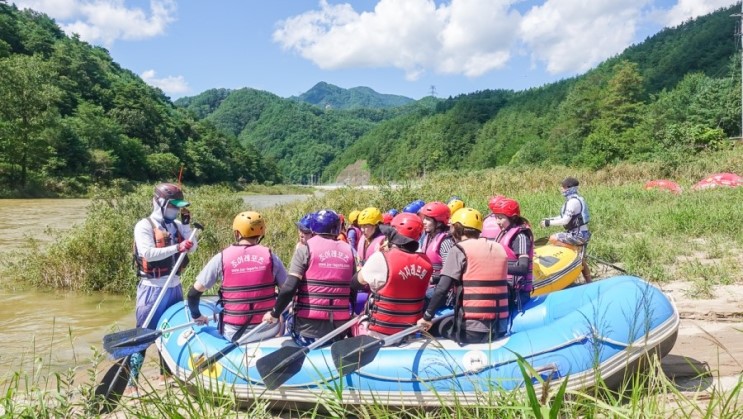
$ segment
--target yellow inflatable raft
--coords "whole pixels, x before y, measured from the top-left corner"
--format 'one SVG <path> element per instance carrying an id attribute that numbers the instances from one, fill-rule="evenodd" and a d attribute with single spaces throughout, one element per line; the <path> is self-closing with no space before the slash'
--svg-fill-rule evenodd
<path id="1" fill-rule="evenodd" d="M 534 289 L 531 296 L 537 296 L 566 288 L 576 280 L 581 273 L 582 267 L 583 247 L 578 248 L 572 247 L 558 246 L 550 244 L 535 247 L 534 251 L 533 270 L 533 283 Z"/>

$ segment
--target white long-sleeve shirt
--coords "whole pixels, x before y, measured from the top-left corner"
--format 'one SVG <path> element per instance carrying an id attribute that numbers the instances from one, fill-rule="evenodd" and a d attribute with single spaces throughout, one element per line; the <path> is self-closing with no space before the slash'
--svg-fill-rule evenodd
<path id="1" fill-rule="evenodd" d="M 156 247 L 154 238 L 154 234 L 150 219 L 156 224 L 166 229 L 174 240 L 179 230 L 183 239 L 188 239 L 191 234 L 191 229 L 189 225 L 185 225 L 176 219 L 171 223 L 165 223 L 159 211 L 154 211 L 149 217 L 141 219 L 134 227 L 134 238 L 138 255 L 141 258 L 152 261 L 162 260 L 172 256 L 178 254 L 178 244 L 173 245 L 161 248 Z M 167 280 L 167 276 L 157 278 L 142 278 L 142 284 L 150 286 L 163 287 Z M 173 275 L 173 279 L 169 285 L 171 287 L 180 285 L 180 279 L 177 273 Z M 187 253 L 192 253 L 199 247 L 196 238 L 193 238 L 194 245 Z"/>

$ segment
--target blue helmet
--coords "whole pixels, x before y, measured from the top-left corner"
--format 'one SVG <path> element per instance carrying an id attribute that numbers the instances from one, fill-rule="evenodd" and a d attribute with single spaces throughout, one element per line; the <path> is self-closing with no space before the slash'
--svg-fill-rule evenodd
<path id="1" fill-rule="evenodd" d="M 406 206 L 404 207 L 402 212 L 406 213 L 410 213 L 417 214 L 420 210 L 425 204 L 426 203 L 422 200 L 417 200 L 410 203 Z"/>
<path id="2" fill-rule="evenodd" d="M 316 212 L 311 221 L 311 231 L 315 234 L 322 234 L 337 235 L 340 231 L 340 217 L 335 211 L 328 209 L 327 209 Z"/>
<path id="3" fill-rule="evenodd" d="M 397 209 L 393 208 L 387 211 L 387 213 L 393 216 L 393 217 L 400 213 L 399 212 Z"/>
<path id="4" fill-rule="evenodd" d="M 460 197 L 456 195 L 452 195 L 449 199 L 448 198 L 447 205 L 453 202 L 454 201 L 463 201 Z"/>
<path id="5" fill-rule="evenodd" d="M 312 221 L 314 217 L 315 213 L 308 213 L 301 217 L 299 221 L 295 223 L 299 230 L 303 233 L 312 233 Z"/>

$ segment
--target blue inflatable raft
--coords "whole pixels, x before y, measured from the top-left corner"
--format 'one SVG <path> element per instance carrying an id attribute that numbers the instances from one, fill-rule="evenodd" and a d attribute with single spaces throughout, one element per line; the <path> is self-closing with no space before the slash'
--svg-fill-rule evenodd
<path id="1" fill-rule="evenodd" d="M 555 387 L 568 379 L 568 389 L 577 390 L 594 387 L 598 376 L 610 387 L 619 385 L 628 373 L 644 366 L 649 355 L 665 356 L 674 346 L 679 325 L 679 316 L 674 303 L 656 287 L 636 277 L 618 276 L 536 297 L 527 305 L 524 313 L 514 317 L 511 335 L 488 344 L 459 345 L 452 341 L 424 335 L 398 346 L 381 348 L 374 361 L 341 378 L 334 366 L 329 346 L 308 352 L 300 371 L 276 390 L 267 390 L 255 365 L 256 360 L 290 342 L 284 337 L 247 344 L 237 348 L 211 367 L 192 379 L 188 383 L 227 395 L 245 403 L 258 399 L 281 405 L 313 405 L 326 398 L 349 404 L 382 404 L 398 406 L 438 406 L 442 404 L 479 405 L 487 403 L 493 391 L 518 389 L 523 386 L 524 380 L 515 354 L 521 355 L 542 378 L 551 380 Z M 194 360 L 212 355 L 229 344 L 212 326 L 187 328 L 162 336 L 156 343 L 164 359 L 177 379 L 186 381 L 193 370 Z M 183 305 L 175 305 L 164 313 L 158 324 L 160 330 L 187 323 L 191 320 Z M 201 312 L 207 315 L 215 309 L 213 304 L 202 301 Z"/>

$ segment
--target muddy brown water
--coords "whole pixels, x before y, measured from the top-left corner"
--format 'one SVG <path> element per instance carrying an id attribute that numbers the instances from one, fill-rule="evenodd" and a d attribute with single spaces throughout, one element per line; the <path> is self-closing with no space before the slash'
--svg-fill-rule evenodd
<path id="1" fill-rule="evenodd" d="M 0 381 L 9 378 L 10 374 L 22 370 L 29 372 L 36 370 L 45 375 L 54 372 L 59 372 L 81 364 L 93 354 L 94 348 L 101 352 L 101 338 L 114 330 L 134 327 L 133 301 L 127 296 L 101 294 L 85 294 L 55 291 L 44 291 L 24 289 L 15 286 L 12 278 L 1 278 L 0 283 L 0 357 Z M 58 236 L 55 232 L 71 228 L 84 220 L 89 200 L 83 199 L 0 199 L 0 264 L 13 252 L 29 250 L 27 238 L 32 237 L 41 241 L 42 246 Z M 257 209 L 307 199 L 309 195 L 250 195 L 243 198 L 250 207 Z"/>

